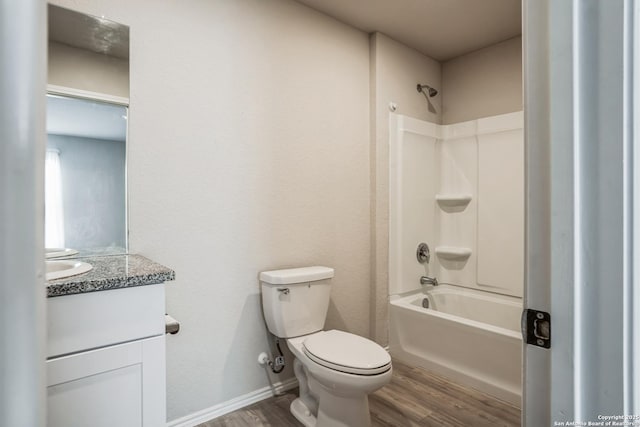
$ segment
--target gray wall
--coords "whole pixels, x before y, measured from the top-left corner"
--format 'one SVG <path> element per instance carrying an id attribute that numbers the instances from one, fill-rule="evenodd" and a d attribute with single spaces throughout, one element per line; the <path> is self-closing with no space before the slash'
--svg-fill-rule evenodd
<path id="1" fill-rule="evenodd" d="M 442 64 L 442 103 L 443 107 L 442 124 L 449 124 L 523 110 L 522 81 L 522 37 L 516 37 L 450 60 Z"/>
<path id="2" fill-rule="evenodd" d="M 62 179 L 64 210 L 65 246 L 76 249 L 89 249 L 109 247 L 125 247 L 126 237 L 125 142 L 56 135 L 48 135 L 47 148 L 54 148 L 60 150 L 60 158 Z"/>

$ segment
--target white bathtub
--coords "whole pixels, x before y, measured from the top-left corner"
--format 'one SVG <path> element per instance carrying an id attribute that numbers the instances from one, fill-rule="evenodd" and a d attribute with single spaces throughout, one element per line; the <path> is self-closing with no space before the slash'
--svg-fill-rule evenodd
<path id="1" fill-rule="evenodd" d="M 521 401 L 521 373 L 522 343 L 520 331 L 521 299 L 448 285 L 441 285 L 425 293 L 421 292 L 401 297 L 392 297 L 390 309 L 390 352 L 393 357 L 409 365 L 421 367 L 519 406 Z M 422 308 L 422 300 L 426 297 L 429 301 L 429 309 Z"/>

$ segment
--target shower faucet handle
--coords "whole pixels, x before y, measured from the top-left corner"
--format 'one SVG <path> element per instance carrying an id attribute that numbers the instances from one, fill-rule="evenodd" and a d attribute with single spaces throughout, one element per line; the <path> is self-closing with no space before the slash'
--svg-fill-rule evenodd
<path id="1" fill-rule="evenodd" d="M 416 251 L 416 255 L 417 261 L 421 264 L 427 263 L 428 264 L 430 260 L 430 251 L 429 246 L 425 243 L 424 242 L 419 244 Z"/>

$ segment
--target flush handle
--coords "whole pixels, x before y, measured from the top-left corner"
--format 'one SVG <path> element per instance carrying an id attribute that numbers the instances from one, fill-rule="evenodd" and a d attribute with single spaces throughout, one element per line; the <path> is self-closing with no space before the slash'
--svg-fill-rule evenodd
<path id="1" fill-rule="evenodd" d="M 277 288 L 277 291 L 283 293 L 284 295 L 288 295 L 290 293 L 290 289 L 288 288 Z"/>

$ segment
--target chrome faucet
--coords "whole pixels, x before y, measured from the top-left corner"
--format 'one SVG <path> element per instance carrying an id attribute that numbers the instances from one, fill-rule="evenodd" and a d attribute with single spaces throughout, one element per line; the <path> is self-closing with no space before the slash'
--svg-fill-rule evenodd
<path id="1" fill-rule="evenodd" d="M 422 276 L 420 279 L 420 284 L 423 285 L 429 285 L 438 286 L 439 284 L 436 277 L 434 277 Z"/>

